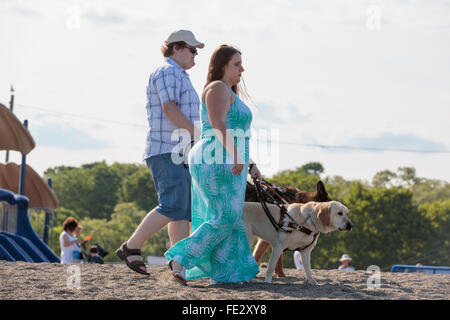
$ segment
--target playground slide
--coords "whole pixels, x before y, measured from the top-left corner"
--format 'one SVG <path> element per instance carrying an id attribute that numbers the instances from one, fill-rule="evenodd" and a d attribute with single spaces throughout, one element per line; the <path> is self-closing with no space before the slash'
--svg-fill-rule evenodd
<path id="1" fill-rule="evenodd" d="M 10 254 L 8 250 L 0 244 L 0 260 L 5 260 L 13 262 L 17 260 Z"/>
<path id="2" fill-rule="evenodd" d="M 59 259 L 50 249 L 38 236 L 34 231 L 29 220 L 27 211 L 28 209 L 28 200 L 25 196 L 17 195 L 8 190 L 0 189 L 0 201 L 6 202 L 18 210 L 2 210 L 3 221 L 0 221 L 0 252 L 0 259 L 11 261 L 42 262 L 53 262 L 60 263 Z"/>

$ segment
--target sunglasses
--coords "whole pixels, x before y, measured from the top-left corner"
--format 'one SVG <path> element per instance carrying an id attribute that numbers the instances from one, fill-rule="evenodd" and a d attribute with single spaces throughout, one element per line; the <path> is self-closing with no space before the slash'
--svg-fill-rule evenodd
<path id="1" fill-rule="evenodd" d="M 185 46 L 192 54 L 197 54 L 197 49 L 195 47 Z"/>

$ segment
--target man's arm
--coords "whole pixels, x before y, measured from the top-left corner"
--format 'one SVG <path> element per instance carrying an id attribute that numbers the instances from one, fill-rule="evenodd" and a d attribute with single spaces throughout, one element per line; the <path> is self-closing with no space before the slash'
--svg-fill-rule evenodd
<path id="1" fill-rule="evenodd" d="M 164 103 L 162 107 L 162 110 L 167 117 L 177 128 L 181 128 L 187 130 L 188 130 L 192 137 L 194 137 L 196 141 L 197 140 L 194 134 L 194 127 L 193 123 L 189 120 L 177 105 L 176 102 L 172 101 L 170 102 Z M 200 131 L 197 129 L 198 134 Z"/>

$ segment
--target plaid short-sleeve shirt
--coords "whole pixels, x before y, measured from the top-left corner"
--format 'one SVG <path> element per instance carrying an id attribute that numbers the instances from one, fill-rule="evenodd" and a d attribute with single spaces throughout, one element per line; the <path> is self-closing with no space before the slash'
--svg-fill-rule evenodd
<path id="1" fill-rule="evenodd" d="M 146 108 L 149 127 L 144 155 L 144 160 L 156 155 L 172 152 L 175 146 L 179 145 L 183 139 L 176 134 L 178 129 L 166 116 L 162 110 L 162 105 L 167 102 L 176 102 L 178 106 L 181 110 L 192 123 L 199 121 L 199 110 L 200 100 L 194 88 L 186 71 L 181 67 L 171 58 L 166 58 L 166 63 L 154 71 L 150 76 L 147 91 L 147 104 Z"/>

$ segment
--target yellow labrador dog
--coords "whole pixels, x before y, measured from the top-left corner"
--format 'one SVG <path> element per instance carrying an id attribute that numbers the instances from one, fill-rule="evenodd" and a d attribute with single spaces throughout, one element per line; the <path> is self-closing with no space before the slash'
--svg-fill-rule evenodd
<path id="1" fill-rule="evenodd" d="M 353 225 L 348 216 L 348 210 L 342 203 L 335 201 L 327 202 L 309 202 L 305 204 L 296 203 L 290 204 L 287 208 L 288 214 L 294 219 L 296 223 L 312 231 L 309 235 L 302 231 L 296 230 L 290 233 L 286 233 L 281 231 L 277 232 L 266 215 L 260 203 L 250 202 L 244 202 L 243 215 L 246 234 L 251 247 L 252 239 L 254 235 L 272 244 L 273 248 L 267 269 L 265 281 L 271 283 L 276 263 L 284 250 L 287 249 L 294 250 L 298 248 L 306 248 L 301 251 L 301 256 L 306 275 L 306 281 L 311 284 L 317 285 L 318 283 L 313 279 L 310 264 L 310 254 L 317 243 L 319 233 L 328 233 L 338 230 L 344 232 L 351 231 Z M 278 222 L 280 218 L 280 210 L 276 205 L 270 204 L 266 204 L 275 220 Z"/>

